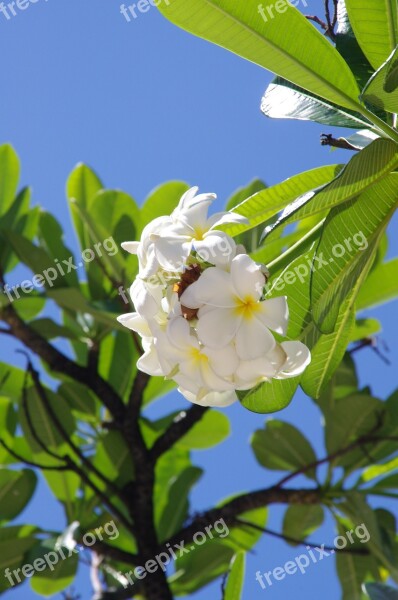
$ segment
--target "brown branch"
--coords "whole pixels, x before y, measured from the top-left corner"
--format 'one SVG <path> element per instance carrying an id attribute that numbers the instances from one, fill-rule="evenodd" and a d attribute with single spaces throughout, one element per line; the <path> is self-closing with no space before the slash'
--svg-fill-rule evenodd
<path id="1" fill-rule="evenodd" d="M 330 134 L 321 134 L 321 145 L 324 146 L 337 147 L 335 148 L 345 149 L 353 151 L 359 151 L 362 149 L 354 145 L 349 142 L 345 138 L 339 137 L 341 138 L 335 138 Z"/>
<path id="2" fill-rule="evenodd" d="M 123 492 L 120 490 L 97 469 L 84 455 L 71 439 L 59 420 L 48 399 L 46 392 L 41 383 L 38 372 L 34 368 L 28 356 L 28 373 L 31 375 L 34 386 L 46 410 L 58 432 L 69 447 L 77 456 L 84 466 L 104 483 L 106 487 L 118 497 L 123 503 L 124 499 Z M 84 480 L 101 498 L 118 517 L 129 531 L 134 532 L 134 528 L 131 522 L 126 519 L 122 512 L 113 505 L 108 498 L 84 472 L 70 457 L 64 457 L 68 465 L 80 475 Z"/>
<path id="3" fill-rule="evenodd" d="M 327 24 L 320 19 L 320 18 L 315 15 L 305 15 L 305 18 L 309 20 L 313 21 L 319 25 L 322 29 L 326 31 L 328 28 Z"/>
<path id="4" fill-rule="evenodd" d="M 371 431 L 355 440 L 346 446 L 323 458 L 306 465 L 282 478 L 276 485 L 275 487 L 279 489 L 285 484 L 296 477 L 320 466 L 331 462 L 336 459 L 358 448 L 361 449 L 363 445 L 387 440 L 387 437 L 378 438 L 373 435 L 382 425 L 382 415 L 378 415 L 377 422 Z"/>
<path id="5" fill-rule="evenodd" d="M 98 396 L 105 406 L 113 416 L 116 422 L 121 423 L 124 417 L 125 407 L 122 401 L 118 395 L 108 383 L 98 375 L 87 368 L 77 364 L 59 351 L 21 319 L 12 306 L 9 305 L 0 311 L 0 316 L 8 325 L 13 336 L 22 342 L 25 346 L 31 350 L 47 363 L 51 370 L 65 374 L 77 381 L 87 386 Z"/>
<path id="6" fill-rule="evenodd" d="M 273 537 L 292 543 L 316 549 L 321 547 L 321 545 L 319 544 L 312 543 L 302 539 L 301 540 L 287 535 L 276 532 L 267 528 L 263 528 L 253 523 L 237 518 L 236 523 L 244 525 L 256 530 L 264 533 Z M 333 547 L 322 544 L 322 549 L 329 551 L 339 553 L 359 554 L 363 554 L 368 555 L 369 551 L 365 548 L 352 549 L 348 548 L 344 548 L 340 549 L 336 547 Z"/>
<path id="7" fill-rule="evenodd" d="M 125 563 L 129 565 L 137 565 L 141 564 L 141 559 L 140 555 L 128 552 L 113 546 L 111 546 L 102 541 L 96 540 L 94 544 L 86 547 L 89 549 L 94 549 L 99 554 L 107 558 Z M 78 541 L 84 546 L 82 539 Z"/>
<path id="8" fill-rule="evenodd" d="M 62 471 L 69 470 L 69 466 L 65 465 L 52 465 L 54 466 L 43 465 L 32 461 L 26 458 L 21 456 L 8 446 L 4 440 L 0 438 L 0 445 L 12 456 L 17 460 L 22 463 L 28 466 L 42 470 L 57 471 Z"/>
<path id="9" fill-rule="evenodd" d="M 227 526 L 232 527 L 236 524 L 236 518 L 246 512 L 254 510 L 268 506 L 272 504 L 300 504 L 309 505 L 320 504 L 323 499 L 323 493 L 321 489 L 289 489 L 272 487 L 240 495 L 220 507 L 213 508 L 196 516 L 189 525 L 185 527 L 160 546 L 160 551 L 167 551 L 166 543 L 171 544 L 187 543 L 191 542 L 195 534 L 199 531 L 205 531 L 205 528 L 212 525 L 219 520 L 223 519 Z"/>
<path id="10" fill-rule="evenodd" d="M 204 407 L 197 405 L 193 405 L 189 410 L 180 412 L 175 418 L 173 422 L 160 438 L 158 438 L 154 444 L 151 451 L 152 458 L 155 462 L 160 456 L 166 452 L 192 428 L 203 416 L 210 407 Z"/>

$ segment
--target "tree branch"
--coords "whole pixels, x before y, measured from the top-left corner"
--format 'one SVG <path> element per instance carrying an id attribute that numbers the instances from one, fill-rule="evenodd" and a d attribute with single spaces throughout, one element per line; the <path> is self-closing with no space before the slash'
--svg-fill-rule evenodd
<path id="1" fill-rule="evenodd" d="M 59 372 L 67 375 L 73 379 L 89 387 L 100 399 L 112 415 L 117 423 L 122 423 L 125 411 L 125 407 L 122 401 L 118 395 L 108 383 L 97 374 L 92 372 L 91 370 L 76 363 L 63 354 L 38 333 L 31 328 L 22 320 L 11 305 L 9 305 L 0 310 L 0 317 L 9 325 L 10 331 L 14 337 L 21 341 L 24 345 L 44 360 L 53 371 Z"/>
<path id="2" fill-rule="evenodd" d="M 160 456 L 166 452 L 192 428 L 203 416 L 210 407 L 204 407 L 197 405 L 193 405 L 189 410 L 180 412 L 175 418 L 173 422 L 160 438 L 158 438 L 151 449 L 152 460 L 156 461 Z"/>
<path id="3" fill-rule="evenodd" d="M 160 551 L 167 551 L 166 543 L 172 544 L 178 544 L 182 542 L 188 543 L 192 541 L 194 535 L 199 531 L 204 531 L 206 527 L 212 525 L 217 521 L 223 519 L 228 526 L 233 527 L 237 517 L 246 512 L 274 504 L 303 504 L 307 505 L 320 504 L 323 498 L 323 493 L 321 489 L 279 489 L 275 487 L 271 487 L 238 496 L 220 507 L 214 508 L 198 515 L 192 520 L 190 524 L 177 533 L 165 543 L 161 545 Z"/>
<path id="4" fill-rule="evenodd" d="M 256 530 L 264 533 L 273 537 L 284 540 L 284 541 L 316 549 L 321 547 L 321 545 L 302 540 L 283 534 L 274 531 L 267 528 L 263 528 L 255 524 L 238 518 L 236 519 L 236 523 L 244 525 Z M 348 548 L 341 548 L 333 547 L 322 544 L 322 548 L 325 550 L 338 553 L 344 553 L 355 554 L 368 555 L 369 551 L 365 548 L 352 549 Z"/>

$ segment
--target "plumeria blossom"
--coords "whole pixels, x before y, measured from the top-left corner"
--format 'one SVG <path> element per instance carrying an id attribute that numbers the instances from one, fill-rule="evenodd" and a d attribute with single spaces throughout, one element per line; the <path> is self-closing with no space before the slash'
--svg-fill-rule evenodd
<path id="1" fill-rule="evenodd" d="M 288 321 L 288 308 L 286 296 L 267 298 L 265 291 L 269 274 L 266 267 L 253 261 L 229 235 L 218 229 L 222 224 L 247 222 L 243 216 L 231 212 L 217 213 L 209 217 L 208 210 L 215 198 L 215 194 L 198 194 L 198 188 L 191 188 L 182 197 L 178 205 L 170 216 L 158 217 L 145 227 L 138 242 L 125 242 L 122 248 L 138 256 L 139 274 L 129 290 L 136 311 L 119 317 L 119 322 L 140 336 L 144 353 L 136 363 L 139 369 L 153 376 L 162 376 L 175 381 L 179 391 L 188 401 L 205 406 L 227 407 L 238 399 L 237 392 L 251 389 L 261 383 L 298 376 L 302 373 L 311 360 L 309 349 L 299 341 L 279 341 L 281 336 L 286 336 Z"/>
<path id="2" fill-rule="evenodd" d="M 282 297 L 261 301 L 266 281 L 260 265 L 256 264 L 248 255 L 240 254 L 231 261 L 230 274 L 215 267 L 207 269 L 197 282 L 193 283 L 183 294 L 181 298 L 182 304 L 190 308 L 199 308 L 198 335 L 202 342 L 210 347 L 219 349 L 235 340 L 238 357 L 242 359 L 254 359 L 262 357 L 275 348 L 276 342 L 270 330 L 285 336 L 288 319 L 288 310 L 286 297 Z"/>

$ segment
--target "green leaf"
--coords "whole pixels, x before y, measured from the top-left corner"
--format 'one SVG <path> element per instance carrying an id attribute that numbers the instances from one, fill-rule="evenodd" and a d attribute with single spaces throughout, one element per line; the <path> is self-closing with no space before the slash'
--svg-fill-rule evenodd
<path id="1" fill-rule="evenodd" d="M 247 59 L 322 97 L 348 108 L 357 108 L 358 88 L 354 77 L 346 63 L 335 49 L 306 19 L 297 9 L 287 3 L 284 11 L 273 13 L 273 18 L 261 17 L 257 0 L 248 0 L 244 3 L 237 3 L 230 0 L 174 0 L 170 5 L 160 4 L 158 9 L 170 20 L 184 29 L 225 48 Z M 274 4 L 267 0 L 262 6 L 275 8 Z"/>
<path id="2" fill-rule="evenodd" d="M 302 339 L 302 341 L 311 348 L 311 362 L 305 371 L 301 379 L 301 385 L 305 393 L 313 398 L 317 398 L 320 396 L 328 382 L 340 363 L 343 357 L 351 338 L 351 333 L 355 320 L 355 315 L 354 310 L 347 310 L 346 305 L 343 305 L 340 312 L 334 331 L 329 334 L 320 336 L 313 323 L 308 327 Z"/>
<path id="3" fill-rule="evenodd" d="M 363 595 L 361 585 L 370 572 L 374 564 L 372 557 L 346 553 L 340 553 L 336 552 L 336 562 L 337 572 L 343 592 L 340 600 L 363 600 Z"/>
<path id="4" fill-rule="evenodd" d="M 76 339 L 74 332 L 67 328 L 56 323 L 51 319 L 47 318 L 42 318 L 30 322 L 29 326 L 43 337 L 48 340 L 59 338 Z"/>
<path id="5" fill-rule="evenodd" d="M 67 194 L 73 222 L 76 230 L 82 252 L 87 249 L 91 249 L 92 237 L 85 221 L 81 215 L 87 214 L 89 203 L 98 192 L 103 189 L 102 183 L 95 173 L 87 166 L 83 164 L 78 164 L 72 172 L 67 182 Z M 95 260 L 86 264 L 87 275 L 90 293 L 93 298 L 102 298 L 107 295 L 110 284 L 105 280 L 103 271 Z"/>
<path id="6" fill-rule="evenodd" d="M 245 571 L 245 554 L 242 552 L 238 552 L 233 558 L 231 562 L 230 571 L 226 583 L 223 600 L 241 600 L 243 590 Z"/>
<path id="7" fill-rule="evenodd" d="M 97 322 L 114 329 L 118 329 L 121 331 L 125 331 L 123 327 L 119 325 L 116 319 L 119 313 L 118 313 L 115 305 L 115 313 L 102 310 L 99 303 L 95 305 L 87 300 L 84 296 L 81 291 L 75 288 L 60 288 L 58 289 L 52 289 L 47 291 L 47 296 L 54 300 L 61 308 L 86 315 L 92 315 Z"/>
<path id="8" fill-rule="evenodd" d="M 37 544 L 37 539 L 32 535 L 36 532 L 36 527 L 23 525 L 22 526 L 4 527 L 0 528 L 0 571 L 3 572 L 8 568 L 12 571 L 23 566 L 27 561 L 28 551 Z M 0 592 L 9 591 L 12 585 L 17 585 L 25 580 L 25 578 L 20 570 L 19 575 L 19 580 L 14 576 L 11 577 L 11 581 L 2 576 L 0 579 Z"/>
<path id="9" fill-rule="evenodd" d="M 375 583 L 367 583 L 364 587 L 368 596 L 372 600 L 398 600 L 398 590 L 386 585 Z"/>
<path id="10" fill-rule="evenodd" d="M 189 450 L 196 450 L 207 449 L 217 445 L 224 441 L 230 434 L 230 423 L 228 417 L 223 413 L 216 410 L 208 410 L 200 420 L 192 429 L 178 441 L 178 445 Z"/>
<path id="11" fill-rule="evenodd" d="M 93 463 L 110 481 L 117 481 L 120 486 L 124 486 L 125 484 L 134 480 L 134 467 L 129 448 L 120 432 L 111 430 L 105 433 L 97 443 L 95 456 Z M 98 481 L 97 485 L 102 489 L 104 485 L 102 481 Z"/>
<path id="12" fill-rule="evenodd" d="M 20 471 L 15 471 L 4 469 L 0 469 L 0 519 L 9 521 L 18 516 L 25 508 L 33 496 L 37 483 L 37 479 L 36 475 L 32 470 L 24 469 Z"/>
<path id="13" fill-rule="evenodd" d="M 350 309 L 364 280 L 369 272 L 377 251 L 378 246 L 398 201 L 398 175 L 394 173 L 381 180 L 358 197 L 331 211 L 325 222 L 314 259 L 311 283 L 311 307 L 314 320 L 323 333 L 330 333 L 334 330 L 341 306 L 349 295 L 351 302 L 345 309 Z"/>
<path id="14" fill-rule="evenodd" d="M 170 488 L 177 477 L 187 469 L 192 466 L 189 457 L 189 451 L 176 447 L 162 455 L 156 464 L 155 473 L 154 501 L 155 517 L 155 522 L 158 527 L 168 502 L 168 496 Z"/>
<path id="15" fill-rule="evenodd" d="M 181 528 L 187 517 L 189 508 L 189 503 L 188 496 L 192 488 L 203 474 L 203 470 L 196 467 L 187 467 L 184 471 L 179 474 L 169 487 L 168 494 L 167 503 L 161 515 L 157 529 L 159 542 L 161 542 L 170 538 Z"/>
<path id="16" fill-rule="evenodd" d="M 188 595 L 203 587 L 224 573 L 228 571 L 230 562 L 235 553 L 233 549 L 223 544 L 218 540 L 212 540 L 201 546 L 193 546 L 189 554 L 185 554 L 177 559 L 176 564 L 176 573 L 168 580 L 171 584 L 172 593 L 177 596 Z"/>
<path id="17" fill-rule="evenodd" d="M 386 263 L 381 264 L 371 272 L 360 291 L 357 300 L 357 309 L 362 310 L 366 308 L 370 308 L 393 300 L 398 297 L 398 257 Z"/>
<path id="18" fill-rule="evenodd" d="M 369 80 L 363 90 L 361 96 L 365 101 L 390 113 L 396 113 L 398 110 L 398 48 L 396 48 L 388 59 Z"/>
<path id="19" fill-rule="evenodd" d="M 29 417 L 29 422 L 21 406 L 20 409 L 20 421 L 26 438 L 33 453 L 39 457 L 47 460 L 46 465 L 50 459 L 53 465 L 55 460 L 49 458 L 32 433 L 30 428 L 29 423 L 40 439 L 43 445 L 53 451 L 57 451 L 62 455 L 67 446 L 65 441 L 52 419 L 45 405 L 35 389 L 32 387 L 26 390 L 26 401 Z M 51 407 L 58 420 L 62 425 L 67 435 L 71 436 L 75 429 L 75 423 L 67 402 L 61 397 L 57 395 L 49 389 L 45 389 L 46 396 Z"/>
<path id="20" fill-rule="evenodd" d="M 316 455 L 310 443 L 298 429 L 287 423 L 275 420 L 268 420 L 264 430 L 256 430 L 251 439 L 251 444 L 257 460 L 262 466 L 273 470 L 294 471 L 313 463 L 316 462 Z M 315 479 L 315 469 L 313 468 L 306 471 L 305 475 L 311 479 Z"/>
<path id="21" fill-rule="evenodd" d="M 275 413 L 287 407 L 291 402 L 298 387 L 299 381 L 298 377 L 293 379 L 279 380 L 274 379 L 268 382 L 261 383 L 250 390 L 246 391 L 238 391 L 237 393 L 239 400 L 244 407 L 254 413 L 267 414 Z"/>
<path id="22" fill-rule="evenodd" d="M 14 253 L 12 248 L 8 244 L 3 242 L 2 235 L 2 231 L 12 230 L 22 234 L 29 230 L 30 222 L 36 218 L 37 211 L 29 211 L 31 192 L 30 188 L 24 188 L 13 201 L 7 211 L 0 218 L 0 239 L 2 242 L 0 249 L 0 264 L 4 274 L 14 268 L 18 262 L 17 258 Z"/>
<path id="23" fill-rule="evenodd" d="M 176 207 L 182 195 L 189 189 L 189 185 L 181 181 L 170 181 L 155 188 L 146 199 L 141 210 L 141 228 L 137 232 L 137 236 L 140 234 L 144 226 L 154 219 L 158 217 L 170 214 Z"/>
<path id="24" fill-rule="evenodd" d="M 99 367 L 99 373 L 113 387 L 120 397 L 126 398 L 130 391 L 133 379 L 136 373 L 135 364 L 139 356 L 134 344 L 131 331 L 117 331 L 109 335 L 102 341 L 100 346 Z"/>
<path id="25" fill-rule="evenodd" d="M 313 215 L 339 205 L 355 197 L 396 168 L 398 163 L 397 145 L 390 140 L 380 138 L 375 140 L 365 148 L 354 156 L 333 181 L 314 193 L 310 193 L 303 196 L 284 210 L 281 216 L 275 224 L 272 232 L 278 227 Z"/>
<path id="26" fill-rule="evenodd" d="M 62 383 L 56 392 L 63 397 L 68 403 L 70 409 L 78 415 L 83 417 L 84 419 L 91 418 L 97 422 L 97 406 L 98 402 L 96 398 L 89 388 L 79 383 L 73 381 Z"/>
<path id="27" fill-rule="evenodd" d="M 81 482 L 79 476 L 72 472 L 64 471 L 60 472 L 56 471 L 44 471 L 44 476 L 49 487 L 55 498 L 65 505 L 66 512 L 68 519 L 72 520 L 75 516 L 74 506 L 77 501 L 78 492 L 80 488 Z"/>
<path id="28" fill-rule="evenodd" d="M 152 376 L 144 392 L 143 399 L 143 405 L 145 406 L 156 400 L 164 395 L 168 394 L 176 387 L 176 383 L 172 380 L 167 380 L 162 377 L 158 377 Z"/>
<path id="29" fill-rule="evenodd" d="M 13 231 L 3 231 L 3 235 L 11 246 L 21 262 L 28 266 L 31 271 L 36 275 L 40 276 L 40 280 L 34 281 L 35 277 L 31 280 L 27 280 L 21 284 L 21 289 L 27 293 L 31 293 L 36 285 L 44 286 L 47 288 L 59 288 L 65 286 L 64 276 L 58 270 L 53 260 L 43 248 L 35 245 L 25 237 Z"/>
<path id="30" fill-rule="evenodd" d="M 298 504 L 289 506 L 285 513 L 283 523 L 283 535 L 300 541 L 303 541 L 323 524 L 324 517 L 324 512 L 322 506 L 318 505 L 313 505 L 311 506 Z M 291 545 L 296 546 L 300 544 L 287 540 Z"/>
<path id="31" fill-rule="evenodd" d="M 58 263 L 64 272 L 63 281 L 63 285 L 77 287 L 79 283 L 76 269 L 70 265 L 70 260 L 73 256 L 71 250 L 64 245 L 62 228 L 54 216 L 47 212 L 41 211 L 39 219 L 39 227 L 38 236 L 42 247 L 53 260 L 53 264 Z M 75 262 L 73 259 L 73 264 L 75 267 Z"/>
<path id="32" fill-rule="evenodd" d="M 228 535 L 222 538 L 222 543 L 233 548 L 235 552 L 242 550 L 248 552 L 255 546 L 262 536 L 262 531 L 265 527 L 268 516 L 268 509 L 265 507 L 259 509 L 253 510 L 243 513 L 239 516 L 239 519 L 242 523 L 229 527 L 228 531 L 229 531 Z M 225 500 L 217 506 L 222 506 L 234 497 Z M 256 527 L 252 527 L 250 524 L 254 525 Z"/>
<path id="33" fill-rule="evenodd" d="M 331 402 L 325 398 L 320 404 L 324 414 L 326 423 L 325 430 L 325 441 L 328 454 L 330 455 L 345 447 L 363 435 L 368 434 L 376 425 L 378 416 L 383 410 L 383 404 L 378 400 L 368 395 L 358 393 L 344 398 L 336 399 Z M 353 467 L 367 459 L 362 450 L 357 448 L 351 452 L 333 460 L 333 464 Z"/>
<path id="34" fill-rule="evenodd" d="M 362 119 L 358 113 L 354 113 L 335 104 L 327 101 L 318 96 L 316 96 L 280 77 L 276 77 L 271 83 L 266 90 L 261 102 L 261 110 L 265 116 L 275 119 L 292 119 L 317 122 L 325 125 L 332 126 L 354 128 L 369 128 L 369 123 Z"/>
<path id="35" fill-rule="evenodd" d="M 387 569 L 395 580 L 398 578 L 398 569 L 396 565 L 394 557 L 391 555 L 390 548 L 386 546 L 382 538 L 379 525 L 376 516 L 375 512 L 367 503 L 365 498 L 360 494 L 356 492 L 349 492 L 347 501 L 339 505 L 340 510 L 348 516 L 354 525 L 361 524 L 365 524 L 369 537 L 367 542 L 367 546 L 372 555 Z"/>
<path id="36" fill-rule="evenodd" d="M 397 6 L 395 0 L 346 0 L 346 6 L 351 24 L 357 40 L 364 53 L 375 70 L 378 69 L 386 60 L 398 43 L 398 39 Z"/>
<path id="37" fill-rule="evenodd" d="M 350 342 L 354 342 L 366 339 L 375 336 L 381 332 L 381 324 L 377 319 L 369 318 L 367 319 L 358 319 L 352 331 Z"/>
<path id="38" fill-rule="evenodd" d="M 31 578 L 30 583 L 32 590 L 41 596 L 49 597 L 64 590 L 71 585 L 75 578 L 78 564 L 78 556 L 75 552 L 69 557 L 69 549 L 61 550 L 56 551 L 59 561 L 50 568 L 35 572 L 33 577 Z M 31 552 L 28 560 L 31 565 L 37 559 L 42 558 L 50 552 L 54 552 L 55 550 L 55 540 L 50 539 L 43 542 Z M 50 555 L 52 559 L 54 555 Z"/>
<path id="39" fill-rule="evenodd" d="M 294 176 L 281 183 L 256 193 L 251 197 L 245 200 L 232 209 L 235 212 L 248 218 L 250 224 L 236 224 L 226 225 L 222 227 L 230 236 L 235 236 L 256 226 L 262 223 L 271 217 L 276 215 L 291 202 L 307 192 L 324 185 L 329 182 L 336 176 L 340 169 L 338 165 L 320 167 Z"/>
<path id="40" fill-rule="evenodd" d="M 361 90 L 362 89 L 374 71 L 359 45 L 353 31 L 349 19 L 345 0 L 339 0 L 337 15 L 337 24 L 335 40 L 336 48 L 347 63 L 354 74 Z"/>
<path id="41" fill-rule="evenodd" d="M 12 203 L 16 194 L 20 172 L 20 165 L 18 156 L 12 146 L 8 144 L 0 145 L 0 215 L 4 215 Z"/>
<path id="42" fill-rule="evenodd" d="M 87 210 L 89 201 L 93 198 L 96 193 L 103 188 L 101 181 L 95 173 L 87 166 L 80 163 L 75 168 L 70 175 L 67 182 L 67 196 L 70 202 L 70 206 L 72 217 L 82 250 L 89 248 L 89 237 L 85 225 L 82 221 L 76 204 L 78 204 Z"/>

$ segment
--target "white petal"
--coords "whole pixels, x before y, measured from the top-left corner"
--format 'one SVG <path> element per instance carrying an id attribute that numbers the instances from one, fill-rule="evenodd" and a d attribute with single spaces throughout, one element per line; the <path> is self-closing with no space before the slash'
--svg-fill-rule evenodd
<path id="1" fill-rule="evenodd" d="M 235 335 L 239 324 L 239 319 L 235 314 L 233 309 L 227 309 L 215 308 L 200 312 L 197 326 L 197 330 L 200 341 L 205 345 L 211 348 L 222 348 L 231 342 Z"/>
<path id="2" fill-rule="evenodd" d="M 163 376 L 164 374 L 160 365 L 158 358 L 157 353 L 153 346 L 148 350 L 138 359 L 137 363 L 137 367 L 139 370 L 152 376 Z"/>
<path id="3" fill-rule="evenodd" d="M 236 347 L 238 356 L 243 360 L 251 360 L 265 355 L 275 347 L 276 342 L 273 336 L 267 328 L 261 325 L 257 319 L 252 318 L 250 319 L 242 319 L 240 326 L 236 334 Z"/>
<path id="4" fill-rule="evenodd" d="M 156 288 L 151 286 L 150 291 L 145 283 L 141 279 L 137 278 L 132 285 L 130 289 L 130 294 L 136 310 L 139 314 L 147 319 L 149 319 L 155 316 L 159 310 L 162 292 L 161 288 Z"/>
<path id="5" fill-rule="evenodd" d="M 177 317 L 171 320 L 168 325 L 167 332 L 169 340 L 177 347 L 183 350 L 187 350 L 191 347 L 200 347 L 198 342 L 191 334 L 191 329 L 188 321 L 182 317 Z"/>
<path id="6" fill-rule="evenodd" d="M 287 299 L 284 295 L 280 297 L 273 298 L 260 302 L 260 311 L 256 313 L 256 317 L 268 328 L 282 335 L 286 335 L 288 323 L 289 313 Z"/>
<path id="7" fill-rule="evenodd" d="M 180 300 L 183 306 L 191 308 L 197 308 L 204 304 L 216 307 L 227 307 L 231 308 L 235 306 L 234 291 L 231 282 L 230 275 L 221 269 L 214 267 L 210 267 L 203 272 L 198 280 L 189 286 L 182 295 Z"/>
<path id="8" fill-rule="evenodd" d="M 117 319 L 122 325 L 138 333 L 142 337 L 151 337 L 151 332 L 147 320 L 142 317 L 139 313 L 135 312 L 120 315 Z"/>
<path id="9" fill-rule="evenodd" d="M 152 237 L 154 241 L 155 253 L 157 259 L 162 268 L 168 271 L 181 271 L 184 265 L 184 262 L 190 253 L 191 245 L 188 238 L 184 236 L 178 237 L 154 235 Z"/>
<path id="10" fill-rule="evenodd" d="M 198 241 L 194 240 L 194 248 L 202 259 L 218 267 L 224 268 L 225 266 L 230 264 L 236 253 L 236 244 L 232 238 L 224 232 L 218 231 L 209 231 L 203 236 L 203 240 Z"/>
<path id="11" fill-rule="evenodd" d="M 234 346 L 231 344 L 219 349 L 214 349 L 205 347 L 204 351 L 210 361 L 210 366 L 217 375 L 223 377 L 231 377 L 235 372 L 239 365 L 239 360 Z"/>
<path id="12" fill-rule="evenodd" d="M 294 377 L 300 375 L 311 362 L 311 355 L 309 349 L 302 342 L 295 341 L 281 343 L 282 347 L 287 356 L 287 359 L 283 367 L 283 370 L 279 377 L 284 378 Z"/>
<path id="13" fill-rule="evenodd" d="M 140 242 L 136 241 L 128 241 L 130 242 L 125 242 L 121 243 L 121 247 L 128 252 L 132 254 L 137 254 L 139 245 L 140 245 Z"/>
<path id="14" fill-rule="evenodd" d="M 199 400 L 196 395 L 184 389 L 180 388 L 177 390 L 188 400 L 193 403 L 198 404 L 202 406 L 219 407 L 226 407 L 232 404 L 238 400 L 235 391 L 217 392 L 209 391 L 205 396 L 201 396 Z"/>
<path id="15" fill-rule="evenodd" d="M 216 213 L 211 216 L 208 220 L 207 224 L 208 228 L 216 229 L 220 225 L 231 223 L 244 224 L 248 224 L 249 222 L 247 218 L 243 216 L 236 213 L 230 212 L 219 212 L 221 213 Z"/>
<path id="16" fill-rule="evenodd" d="M 250 296 L 258 300 L 261 297 L 265 283 L 265 278 L 261 271 L 261 266 L 256 263 L 246 254 L 238 254 L 233 260 L 231 264 L 231 275 L 234 288 L 241 299 L 244 299 Z"/>
<path id="17" fill-rule="evenodd" d="M 207 388 L 216 391 L 225 391 L 234 389 L 233 384 L 225 379 L 216 375 L 217 374 L 213 371 L 208 362 L 202 361 L 200 365 L 200 369 L 202 378 Z"/>

